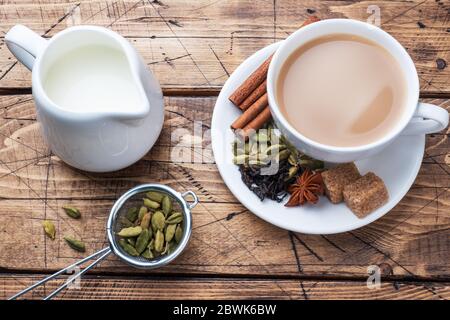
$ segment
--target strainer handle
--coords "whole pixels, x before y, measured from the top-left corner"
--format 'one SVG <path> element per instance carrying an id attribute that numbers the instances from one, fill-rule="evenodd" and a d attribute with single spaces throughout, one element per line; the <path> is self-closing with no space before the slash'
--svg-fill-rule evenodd
<path id="1" fill-rule="evenodd" d="M 68 271 L 72 271 L 76 267 L 83 264 L 88 261 L 97 258 L 96 260 L 89 265 L 84 269 L 72 277 L 71 276 L 70 281 L 66 281 L 65 284 L 60 287 L 51 293 L 51 294 L 44 298 L 44 300 L 52 299 L 51 298 L 65 288 L 72 282 L 77 278 L 78 278 L 86 272 L 92 268 L 98 263 L 109 255 L 111 251 L 110 247 L 106 247 L 106 248 L 94 253 L 87 257 L 59 271 L 41 280 L 29 287 L 12 296 L 7 300 L 14 300 L 20 296 L 47 282 Z M 101 256 L 98 258 L 96 257 Z"/>
<path id="2" fill-rule="evenodd" d="M 192 191 L 189 190 L 181 194 L 182 198 L 183 197 L 187 204 L 190 210 L 191 209 L 192 209 L 198 204 L 199 200 L 196 194 Z M 190 203 L 186 198 L 189 194 L 193 199 L 192 203 L 191 201 Z"/>

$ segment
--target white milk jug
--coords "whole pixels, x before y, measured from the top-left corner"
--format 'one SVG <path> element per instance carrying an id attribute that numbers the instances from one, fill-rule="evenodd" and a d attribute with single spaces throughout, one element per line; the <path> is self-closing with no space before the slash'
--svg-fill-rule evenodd
<path id="1" fill-rule="evenodd" d="M 147 153 L 156 141 L 162 128 L 164 117 L 163 95 L 158 82 L 146 67 L 142 59 L 128 41 L 116 33 L 106 28 L 90 26 L 78 26 L 69 28 L 57 34 L 50 40 L 46 40 L 22 25 L 16 25 L 5 36 L 7 46 L 19 61 L 32 71 L 32 91 L 44 139 L 55 154 L 71 166 L 87 171 L 100 172 L 114 171 L 128 166 L 137 161 Z"/>

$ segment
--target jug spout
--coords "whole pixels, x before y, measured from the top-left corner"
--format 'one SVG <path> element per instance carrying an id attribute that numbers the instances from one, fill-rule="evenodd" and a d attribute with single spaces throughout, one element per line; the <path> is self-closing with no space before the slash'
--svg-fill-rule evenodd
<path id="1" fill-rule="evenodd" d="M 151 98 L 155 91 L 161 93 L 162 100 L 162 94 L 159 85 L 155 88 L 148 87 L 147 76 L 149 74 L 144 63 L 133 47 L 124 40 L 123 47 L 123 54 L 127 61 L 127 67 L 123 66 L 116 69 L 121 76 L 121 80 L 115 79 L 119 82 L 110 81 L 107 89 L 109 92 L 116 91 L 114 99 L 111 103 L 116 106 L 119 104 L 118 108 L 110 107 L 110 115 L 119 120 L 137 120 L 142 119 L 148 116 L 152 107 Z"/>

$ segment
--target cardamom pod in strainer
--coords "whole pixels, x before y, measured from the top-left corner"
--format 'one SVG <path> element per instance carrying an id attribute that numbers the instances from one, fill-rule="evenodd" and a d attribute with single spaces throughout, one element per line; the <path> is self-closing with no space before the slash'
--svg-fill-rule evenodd
<path id="1" fill-rule="evenodd" d="M 119 244 L 125 253 L 134 257 L 140 256 L 146 259 L 152 259 L 172 253 L 182 238 L 183 234 L 182 221 L 183 223 L 183 214 L 175 209 L 173 200 L 167 195 L 163 193 L 154 191 L 146 192 L 146 197 L 142 199 L 142 205 L 139 209 L 135 207 L 130 208 L 126 214 L 118 219 L 120 231 L 116 233 L 119 238 Z"/>

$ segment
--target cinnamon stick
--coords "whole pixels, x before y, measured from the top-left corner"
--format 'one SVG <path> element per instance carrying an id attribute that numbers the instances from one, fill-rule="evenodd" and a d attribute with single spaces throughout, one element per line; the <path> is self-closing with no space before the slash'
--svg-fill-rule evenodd
<path id="1" fill-rule="evenodd" d="M 241 130 L 238 131 L 242 138 L 247 139 L 252 133 L 256 132 L 256 130 L 260 129 L 271 117 L 269 106 L 266 106 L 262 111 Z"/>
<path id="2" fill-rule="evenodd" d="M 273 55 L 271 55 L 237 88 L 229 98 L 230 101 L 244 111 L 242 115 L 235 120 L 231 126 L 231 128 L 240 131 L 237 133 L 246 139 L 252 132 L 261 128 L 272 117 L 268 106 L 267 95 L 267 90 L 266 86 L 267 82 L 267 72 Z M 320 21 L 319 17 L 311 16 L 301 24 L 301 28 L 315 22 Z"/>
<path id="3" fill-rule="evenodd" d="M 273 54 L 272 54 L 237 88 L 229 98 L 230 101 L 237 106 L 238 106 L 266 79 L 268 70 Z"/>
<path id="4" fill-rule="evenodd" d="M 257 100 L 244 112 L 235 120 L 231 126 L 231 128 L 235 130 L 244 128 L 251 120 L 255 119 L 255 118 L 268 104 L 268 96 L 266 92 L 263 96 L 262 96 Z"/>
<path id="5" fill-rule="evenodd" d="M 267 92 L 266 91 L 267 80 L 264 80 L 245 100 L 238 106 L 241 110 L 245 111 L 246 110 L 256 101 Z"/>
<path id="6" fill-rule="evenodd" d="M 266 86 L 261 84 L 266 80 L 268 70 L 273 54 L 272 54 L 237 88 L 229 98 L 230 101 L 237 106 L 242 110 L 246 110 L 251 104 L 263 94 L 262 89 Z M 300 28 L 310 24 L 321 20 L 315 16 L 311 16 L 306 19 L 300 27 Z M 249 101 L 243 102 L 249 97 Z M 259 91 L 256 94 L 255 91 Z M 250 98 L 251 94 L 253 96 Z"/>

